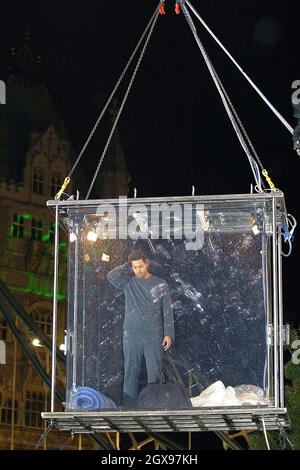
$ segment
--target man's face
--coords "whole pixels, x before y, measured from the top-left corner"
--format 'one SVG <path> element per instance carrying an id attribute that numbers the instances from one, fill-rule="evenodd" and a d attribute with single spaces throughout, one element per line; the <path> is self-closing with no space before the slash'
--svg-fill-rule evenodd
<path id="1" fill-rule="evenodd" d="M 149 275 L 148 270 L 148 263 L 145 261 L 141 259 L 140 260 L 136 260 L 131 262 L 132 266 L 132 269 L 135 275 L 139 278 L 143 278 L 148 276 Z"/>

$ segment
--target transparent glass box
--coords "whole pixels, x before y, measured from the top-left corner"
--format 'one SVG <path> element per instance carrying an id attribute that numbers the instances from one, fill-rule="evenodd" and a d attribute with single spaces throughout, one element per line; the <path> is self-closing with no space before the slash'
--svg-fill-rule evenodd
<path id="1" fill-rule="evenodd" d="M 283 378 L 283 325 L 281 271 L 281 229 L 285 212 L 284 195 L 277 192 L 238 195 L 129 199 L 73 201 L 48 201 L 48 205 L 54 212 L 69 238 L 68 267 L 68 311 L 66 345 L 67 367 L 66 412 L 109 412 L 122 414 L 131 411 L 180 410 L 199 414 L 209 409 L 219 410 L 271 409 L 284 407 Z M 142 273 L 133 271 L 134 261 L 127 261 L 133 251 L 144 256 L 135 260 L 136 270 L 146 268 Z M 164 349 L 166 336 L 171 338 L 170 348 Z M 55 249 L 58 257 L 58 229 Z"/>

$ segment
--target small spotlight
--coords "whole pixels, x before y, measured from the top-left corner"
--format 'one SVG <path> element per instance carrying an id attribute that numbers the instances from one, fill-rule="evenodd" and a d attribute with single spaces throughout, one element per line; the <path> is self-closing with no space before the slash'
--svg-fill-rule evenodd
<path id="1" fill-rule="evenodd" d="M 60 344 L 59 349 L 59 350 L 64 351 L 65 351 L 65 344 L 63 343 L 64 344 Z"/>
<path id="2" fill-rule="evenodd" d="M 42 345 L 40 343 L 39 339 L 35 338 L 34 340 L 33 338 L 32 344 L 36 347 L 41 347 Z"/>
<path id="3" fill-rule="evenodd" d="M 102 255 L 102 261 L 108 262 L 110 258 L 108 254 L 107 256 L 104 252 Z"/>
<path id="4" fill-rule="evenodd" d="M 258 235 L 260 232 L 259 228 L 258 228 L 257 224 L 253 224 L 252 229 L 252 230 L 254 234 L 254 235 Z"/>
<path id="5" fill-rule="evenodd" d="M 91 241 L 92 242 L 96 242 L 97 240 L 97 233 L 93 231 L 89 231 L 87 235 L 87 240 Z"/>
<path id="6" fill-rule="evenodd" d="M 89 260 L 90 262 L 90 258 L 89 254 L 85 254 L 84 257 L 84 261 L 88 262 Z"/>
<path id="7" fill-rule="evenodd" d="M 70 232 L 69 236 L 69 240 L 72 244 L 76 239 L 77 238 L 75 232 Z"/>

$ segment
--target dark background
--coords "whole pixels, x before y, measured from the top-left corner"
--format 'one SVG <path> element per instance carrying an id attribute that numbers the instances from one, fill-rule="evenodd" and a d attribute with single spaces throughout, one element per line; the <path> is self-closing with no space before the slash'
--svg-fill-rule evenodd
<path id="1" fill-rule="evenodd" d="M 167 15 L 160 17 L 120 122 L 119 128 L 128 168 L 132 181 L 131 186 L 137 188 L 138 196 L 187 195 L 191 193 L 191 186 L 195 185 L 197 194 L 248 193 L 253 179 L 247 160 L 234 134 L 219 97 L 183 15 L 174 15 L 174 2 L 166 0 Z M 59 0 L 21 1 L 13 0 L 1 5 L 0 53 L 1 73 L 9 64 L 9 50 L 22 44 L 25 26 L 30 28 L 32 48 L 36 55 L 42 55 L 42 78 L 47 86 L 70 135 L 77 155 L 158 2 L 154 0 L 89 0 L 85 2 L 77 0 Z M 248 74 L 284 116 L 291 125 L 295 125 L 291 104 L 291 83 L 300 78 L 300 53 L 299 2 L 294 0 L 228 1 L 212 0 L 205 2 L 192 0 L 194 6 Z M 232 100 L 238 111 L 264 165 L 268 170 L 276 186 L 285 192 L 288 211 L 297 217 L 298 209 L 299 158 L 292 148 L 292 136 L 270 111 L 195 18 L 200 36 Z M 297 234 L 291 258 L 284 260 L 284 279 L 285 313 L 287 320 L 297 324 L 297 288 L 299 245 Z M 103 151 L 105 133 L 100 132 L 88 150 L 78 171 L 89 171 Z M 124 88 L 117 95 L 120 102 Z M 108 119 L 103 128 L 108 131 Z"/>

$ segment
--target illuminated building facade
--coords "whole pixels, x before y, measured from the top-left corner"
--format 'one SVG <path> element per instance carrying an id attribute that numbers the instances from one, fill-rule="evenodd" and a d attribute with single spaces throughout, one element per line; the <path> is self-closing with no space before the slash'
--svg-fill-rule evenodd
<path id="1" fill-rule="evenodd" d="M 54 221 L 52 215 L 46 207 L 46 201 L 54 198 L 70 169 L 73 156 L 71 143 L 66 130 L 56 110 L 47 88 L 39 79 L 39 59 L 35 58 L 31 50 L 28 33 L 20 51 L 12 50 L 12 65 L 6 78 L 7 104 L 0 106 L 0 216 L 1 220 L 0 243 L 0 277 L 19 303 L 50 338 L 52 329 L 53 262 Z M 6 364 L 0 364 L 0 449 L 33 449 L 45 427 L 39 413 L 49 407 L 49 391 L 16 342 L 2 314 L 0 304 L 0 339 L 5 343 L 6 355 Z M 110 160 L 106 169 L 109 191 L 101 190 L 106 181 L 103 173 L 99 192 L 109 197 L 127 193 L 129 179 L 119 140 L 117 135 L 113 147 L 118 155 L 111 151 Z M 58 346 L 64 341 L 66 295 L 67 287 L 67 243 L 61 235 L 60 252 L 66 261 L 60 265 L 58 297 Z M 68 437 L 53 430 L 40 448 L 58 448 Z M 51 357 L 45 348 L 37 345 L 35 349 L 46 371 L 50 371 Z M 66 447 L 92 448 L 95 444 L 90 439 L 85 440 L 78 437 Z M 27 328 L 17 319 L 17 325 L 31 345 L 34 338 Z M 65 373 L 62 366 L 58 366 L 58 383 L 63 390 Z M 120 169 L 113 166 L 123 161 Z M 72 195 L 72 187 L 68 186 L 68 193 Z"/>

